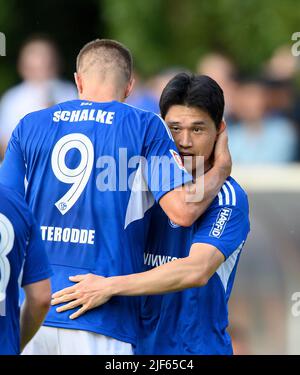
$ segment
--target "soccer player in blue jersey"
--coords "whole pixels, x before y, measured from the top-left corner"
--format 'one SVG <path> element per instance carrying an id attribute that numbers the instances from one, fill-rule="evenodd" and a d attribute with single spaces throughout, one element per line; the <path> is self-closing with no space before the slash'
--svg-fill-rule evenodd
<path id="1" fill-rule="evenodd" d="M 42 323 L 50 306 L 51 291 L 49 278 L 52 274 L 41 237 L 40 230 L 27 206 L 21 196 L 0 184 L 0 355 L 17 355 L 23 349 L 37 331 Z M 23 286 L 25 293 L 25 301 L 20 314 L 19 301 L 19 286 Z"/>
<path id="2" fill-rule="evenodd" d="M 80 99 L 58 104 L 48 109 L 29 114 L 22 119 L 12 135 L 0 173 L 0 181 L 24 193 L 24 175 L 27 181 L 26 199 L 37 218 L 54 273 L 52 280 L 53 293 L 74 284 L 68 278 L 75 274 L 90 273 L 106 277 L 138 272 L 142 269 L 143 255 L 150 216 L 149 211 L 156 199 L 171 220 L 181 225 L 191 225 L 206 209 L 217 194 L 227 176 L 231 166 L 222 154 L 207 175 L 205 182 L 206 194 L 201 202 L 192 203 L 186 200 L 193 192 L 194 185 L 181 186 L 193 180 L 180 163 L 173 138 L 165 124 L 157 115 L 134 108 L 123 103 L 133 87 L 132 72 L 132 58 L 128 49 L 114 40 L 96 40 L 83 47 L 77 58 L 77 71 L 75 78 Z M 51 308 L 42 328 L 25 350 L 24 354 L 132 354 L 132 346 L 136 344 L 139 304 L 139 298 L 114 297 L 103 306 L 89 311 L 75 320 L 69 318 L 69 312 L 57 313 L 55 305 Z M 159 157 L 175 162 L 170 177 L 163 173 L 158 162 Z M 80 309 L 80 314 L 86 310 L 85 306 Z M 143 161 L 151 165 L 147 169 Z M 148 190 L 143 188 L 146 182 Z"/>
<path id="3" fill-rule="evenodd" d="M 149 295 L 142 300 L 142 320 L 135 354 L 232 354 L 231 340 L 226 330 L 228 323 L 227 303 L 231 292 L 239 258 L 249 231 L 249 208 L 246 194 L 234 179 L 227 178 L 220 191 L 205 213 L 191 227 L 183 227 L 172 222 L 157 204 L 152 208 L 150 230 L 144 260 L 147 269 L 151 270 L 137 274 L 107 278 L 101 278 L 90 275 L 79 275 L 72 279 L 79 284 L 56 296 L 58 301 L 69 293 L 78 293 L 81 303 L 91 307 L 98 306 L 112 296 L 126 296 Z M 224 103 L 223 92 L 216 82 L 207 76 L 198 76 L 182 73 L 174 77 L 165 88 L 160 99 L 160 107 L 162 116 L 166 121 L 173 135 L 181 156 L 190 157 L 188 168 L 195 174 L 199 155 L 204 156 L 204 166 L 206 173 L 213 165 L 213 150 L 217 139 L 226 128 L 223 119 Z"/>

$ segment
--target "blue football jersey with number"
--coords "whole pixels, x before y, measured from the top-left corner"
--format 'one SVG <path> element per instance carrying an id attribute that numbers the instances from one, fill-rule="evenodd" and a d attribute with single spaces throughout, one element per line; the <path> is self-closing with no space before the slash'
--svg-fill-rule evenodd
<path id="1" fill-rule="evenodd" d="M 123 275 L 141 271 L 149 218 L 149 208 L 167 192 L 191 179 L 180 163 L 175 144 L 168 128 L 159 116 L 116 101 L 102 103 L 74 100 L 25 116 L 14 131 L 8 147 L 3 165 L 0 169 L 0 181 L 24 192 L 24 176 L 26 176 L 26 199 L 38 220 L 45 245 L 54 273 L 52 280 L 53 292 L 72 285 L 68 278 L 72 275 L 91 273 L 106 276 Z M 113 297 L 108 303 L 87 313 L 75 320 L 69 320 L 72 311 L 57 313 L 52 306 L 44 324 L 50 326 L 91 331 L 134 344 L 136 341 L 138 298 Z M 164 166 L 170 162 L 170 169 Z"/>
<path id="2" fill-rule="evenodd" d="M 224 254 L 225 260 L 205 286 L 197 288 L 192 288 L 179 292 L 162 295 L 142 297 L 142 317 L 136 354 L 232 354 L 231 340 L 226 330 L 228 323 L 228 315 L 227 304 L 231 292 L 240 255 L 250 229 L 248 201 L 246 194 L 233 178 L 229 177 L 219 193 L 206 212 L 190 227 L 182 228 L 171 222 L 158 205 L 152 208 L 152 214 L 147 247 L 144 257 L 145 269 L 148 270 L 154 267 L 189 255 L 192 244 L 197 243 L 211 244 Z"/>
<path id="3" fill-rule="evenodd" d="M 34 283 L 49 278 L 52 274 L 50 267 L 41 237 L 40 230 L 21 195 L 0 184 L 0 355 L 20 354 L 20 330 L 19 287 Z"/>

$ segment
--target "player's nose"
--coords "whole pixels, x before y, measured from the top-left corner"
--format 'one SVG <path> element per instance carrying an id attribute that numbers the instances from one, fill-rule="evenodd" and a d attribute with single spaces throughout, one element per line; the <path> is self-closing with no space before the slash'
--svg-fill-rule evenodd
<path id="1" fill-rule="evenodd" d="M 179 144 L 181 148 L 191 148 L 192 146 L 192 139 L 189 131 L 188 130 L 184 130 L 186 131 L 183 131 L 179 140 Z"/>

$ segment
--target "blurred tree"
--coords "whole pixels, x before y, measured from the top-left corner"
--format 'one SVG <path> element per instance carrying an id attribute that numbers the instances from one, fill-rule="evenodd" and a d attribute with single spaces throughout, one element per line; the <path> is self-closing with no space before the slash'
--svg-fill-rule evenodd
<path id="1" fill-rule="evenodd" d="M 0 57 L 0 94 L 8 87 L 17 82 L 16 62 L 19 48 L 22 43 L 30 34 L 40 32 L 46 33 L 56 39 L 65 59 L 65 76 L 70 79 L 74 68 L 74 59 L 79 49 L 86 41 L 99 37 L 114 38 L 124 42 L 133 52 L 137 69 L 144 75 L 148 76 L 170 66 L 183 66 L 193 70 L 199 57 L 210 51 L 222 51 L 232 57 L 242 69 L 252 71 L 258 68 L 263 61 L 270 56 L 274 48 L 282 44 L 292 44 L 291 35 L 299 29 L 300 9 L 299 0 L 213 0 L 98 0 L 66 0 L 62 1 L 58 0 L 0 0 L 0 32 L 5 32 L 7 39 L 7 57 Z"/>
<path id="2" fill-rule="evenodd" d="M 123 42 L 130 47 L 134 54 L 138 70 L 144 74 L 149 75 L 170 65 L 183 66 L 194 69 L 198 58 L 207 52 L 218 50 L 231 56 L 243 70 L 248 70 L 252 71 L 258 68 L 262 61 L 269 57 L 274 48 L 282 44 L 291 44 L 291 34 L 299 29 L 300 9 L 299 0 L 216 0 L 212 1 L 204 0 L 151 0 L 147 1 L 139 0 L 102 0 L 104 16 L 107 26 L 106 34 Z"/>

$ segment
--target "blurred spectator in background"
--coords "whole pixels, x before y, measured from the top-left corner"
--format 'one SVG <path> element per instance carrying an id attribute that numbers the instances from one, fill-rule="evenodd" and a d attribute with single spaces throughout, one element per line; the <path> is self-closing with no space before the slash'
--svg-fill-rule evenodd
<path id="1" fill-rule="evenodd" d="M 269 76 L 275 78 L 273 79 L 284 81 L 293 79 L 299 69 L 299 64 L 297 59 L 291 52 L 291 46 L 281 46 L 275 50 L 273 54 L 270 58 L 265 65 L 264 70 L 265 74 Z"/>
<path id="2" fill-rule="evenodd" d="M 135 82 L 135 86 L 131 95 L 126 99 L 126 103 L 142 109 L 156 113 L 159 113 L 159 109 L 157 97 L 154 94 L 152 89 L 147 82 L 142 82 L 138 73 L 136 71 L 134 74 Z"/>
<path id="3" fill-rule="evenodd" d="M 228 125 L 229 124 L 234 121 L 235 116 L 235 112 L 234 108 L 235 104 L 235 96 L 237 83 L 236 80 L 237 73 L 237 69 L 233 62 L 227 57 L 219 53 L 212 53 L 206 55 L 199 60 L 196 68 L 197 74 L 203 74 L 208 76 L 214 79 L 220 86 L 223 89 L 226 106 L 224 115 Z"/>
<path id="4" fill-rule="evenodd" d="M 276 49 L 270 59 L 264 64 L 263 71 L 267 88 L 268 88 L 267 99 L 268 110 L 272 113 L 279 114 L 288 117 L 296 125 L 296 129 L 298 133 L 298 139 L 300 139 L 300 100 L 299 83 L 297 86 L 297 78 L 299 78 L 300 69 L 299 60 L 300 59 L 292 55 L 290 46 L 282 46 Z M 300 152 L 298 149 L 297 160 L 300 160 Z"/>
<path id="5" fill-rule="evenodd" d="M 188 71 L 184 68 L 173 67 L 166 70 L 161 71 L 161 72 L 147 80 L 145 83 L 141 83 L 137 74 L 135 74 L 136 83 L 135 88 L 130 96 L 126 101 L 129 104 L 145 110 L 151 111 L 155 113 L 159 114 L 159 101 L 162 91 L 168 82 L 178 73 Z"/>
<path id="6" fill-rule="evenodd" d="M 61 66 L 59 53 L 55 44 L 52 40 L 44 36 L 34 36 L 27 40 L 21 48 L 18 63 L 18 70 L 23 82 L 8 90 L 3 96 L 0 103 L 0 160 L 2 159 L 9 139 L 12 132 L 21 118 L 30 112 L 42 109 L 57 103 L 75 99 L 77 98 L 77 92 L 75 86 L 68 82 L 58 79 Z"/>
<path id="7" fill-rule="evenodd" d="M 267 101 L 268 93 L 266 88 L 262 81 L 258 80 L 248 80 L 240 82 L 235 99 L 235 114 L 239 120 L 229 128 L 229 143 L 233 161 L 237 163 L 245 163 L 254 164 L 291 162 L 295 159 L 297 147 L 297 132 L 291 121 L 280 113 L 267 114 Z"/>
<path id="8" fill-rule="evenodd" d="M 282 163 L 300 160 L 300 153 L 298 149 L 300 130 L 300 97 L 296 92 L 295 78 L 298 71 L 297 59 L 291 54 L 290 47 L 280 47 L 264 65 L 260 78 L 252 79 L 243 79 L 239 74 L 238 68 L 230 58 L 218 52 L 211 53 L 204 56 L 198 61 L 196 69 L 198 74 L 204 74 L 215 79 L 224 91 L 226 106 L 224 115 L 228 125 L 229 141 L 233 159 L 235 163 L 259 164 L 270 163 Z M 150 78 L 144 83 L 136 73 L 137 86 L 132 95 L 127 100 L 128 104 L 147 110 L 159 113 L 158 101 L 163 88 L 169 80 L 179 72 L 185 71 L 185 68 L 171 67 Z"/>
<path id="9" fill-rule="evenodd" d="M 299 101 L 299 92 L 297 93 L 295 82 L 297 75 L 299 72 L 299 65 L 298 60 L 291 52 L 290 46 L 282 46 L 276 49 L 271 57 L 264 65 L 263 72 L 268 89 L 268 108 L 269 110 L 289 117 L 298 124 L 300 124 Z M 298 110 L 298 116 L 296 113 Z"/>

